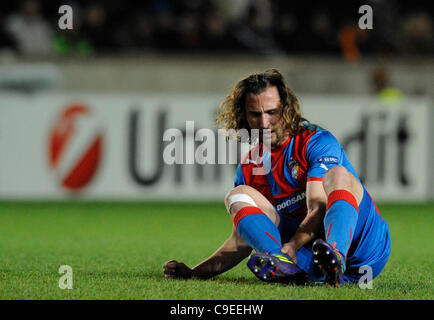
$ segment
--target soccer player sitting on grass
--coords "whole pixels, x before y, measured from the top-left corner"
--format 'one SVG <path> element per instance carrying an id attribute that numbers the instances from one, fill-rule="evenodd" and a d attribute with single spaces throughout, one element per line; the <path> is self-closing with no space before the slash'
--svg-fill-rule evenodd
<path id="1" fill-rule="evenodd" d="M 258 129 L 262 138 L 247 156 L 251 161 L 240 161 L 235 178 L 235 187 L 225 196 L 225 204 L 234 224 L 232 234 L 213 255 L 192 268 L 173 259 L 163 265 L 164 275 L 169 278 L 210 278 L 231 269 L 251 254 L 253 248 L 256 252 L 248 259 L 247 266 L 259 279 L 267 282 L 302 283 L 306 281 L 324 281 L 325 285 L 342 286 L 346 282 L 357 282 L 363 274 L 359 268 L 369 266 L 373 277 L 378 276 L 385 266 L 391 250 L 391 244 L 389 228 L 368 192 L 362 184 L 341 145 L 331 133 L 310 123 L 301 116 L 298 100 L 288 87 L 282 75 L 276 69 L 259 74 L 253 74 L 238 82 L 233 91 L 221 104 L 217 116 L 217 122 L 223 129 L 246 130 Z M 268 158 L 271 164 L 271 170 L 263 170 L 263 174 L 253 174 L 263 166 Z M 267 138 L 271 146 L 271 151 L 264 142 Z"/>

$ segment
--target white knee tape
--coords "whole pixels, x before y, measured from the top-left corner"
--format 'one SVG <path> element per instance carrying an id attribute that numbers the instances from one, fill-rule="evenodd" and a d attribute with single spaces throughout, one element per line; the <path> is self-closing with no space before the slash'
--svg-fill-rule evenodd
<path id="1" fill-rule="evenodd" d="M 239 194 L 235 194 L 230 197 L 229 200 L 227 208 L 229 212 L 230 210 L 232 205 L 237 202 L 243 202 L 251 204 L 253 206 L 257 207 L 257 205 L 255 202 L 249 195 L 240 193 Z"/>

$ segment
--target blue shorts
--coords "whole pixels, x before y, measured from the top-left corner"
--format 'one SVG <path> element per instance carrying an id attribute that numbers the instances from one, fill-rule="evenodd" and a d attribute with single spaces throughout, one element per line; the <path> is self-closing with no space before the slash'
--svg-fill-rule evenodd
<path id="1" fill-rule="evenodd" d="M 346 259 L 345 281 L 350 282 L 357 282 L 365 273 L 364 268 L 360 268 L 366 266 L 371 267 L 373 279 L 379 275 L 385 266 L 390 254 L 391 248 L 391 241 L 389 228 L 386 221 L 382 218 L 368 192 L 364 188 L 364 193 L 363 198 L 359 206 L 359 214 L 356 227 Z M 319 281 L 323 280 L 323 275 L 314 267 L 311 250 L 313 241 L 300 248 L 297 252 L 298 265 L 309 274 L 310 281 Z M 302 219 L 298 218 L 292 218 L 284 215 L 280 215 L 280 223 L 278 227 L 281 235 L 282 244 L 288 242 L 295 233 Z M 318 237 L 324 239 L 324 226 Z"/>

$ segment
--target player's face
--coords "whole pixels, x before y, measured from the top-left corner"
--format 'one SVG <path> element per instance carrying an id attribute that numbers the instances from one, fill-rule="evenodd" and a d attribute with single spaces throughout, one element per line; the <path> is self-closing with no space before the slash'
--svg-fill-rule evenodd
<path id="1" fill-rule="evenodd" d="M 264 138 L 271 141 L 271 146 L 277 146 L 283 143 L 289 137 L 289 133 L 285 129 L 284 122 L 282 116 L 282 108 L 279 94 L 277 88 L 273 86 L 268 88 L 260 94 L 256 95 L 252 93 L 247 94 L 246 99 L 246 117 L 251 129 L 260 129 L 260 139 Z M 264 129 L 271 129 L 271 135 L 262 134 Z"/>

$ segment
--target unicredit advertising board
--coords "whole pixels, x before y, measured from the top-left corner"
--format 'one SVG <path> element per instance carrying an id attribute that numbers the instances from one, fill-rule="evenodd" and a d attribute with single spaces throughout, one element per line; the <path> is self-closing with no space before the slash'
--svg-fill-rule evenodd
<path id="1" fill-rule="evenodd" d="M 216 128 L 213 121 L 218 106 L 224 95 L 145 94 L 44 93 L 33 95 L 0 94 L 0 200 L 50 200 L 71 199 L 94 200 L 220 200 L 232 186 L 237 163 L 246 148 L 228 141 Z M 373 97 L 329 96 L 308 96 L 299 96 L 303 114 L 309 120 L 332 132 L 342 144 L 354 166 L 371 194 L 378 200 L 420 201 L 430 198 L 430 166 L 434 165 L 431 158 L 430 133 L 431 110 L 427 99 L 406 98 L 400 106 L 390 107 L 381 106 Z"/>

